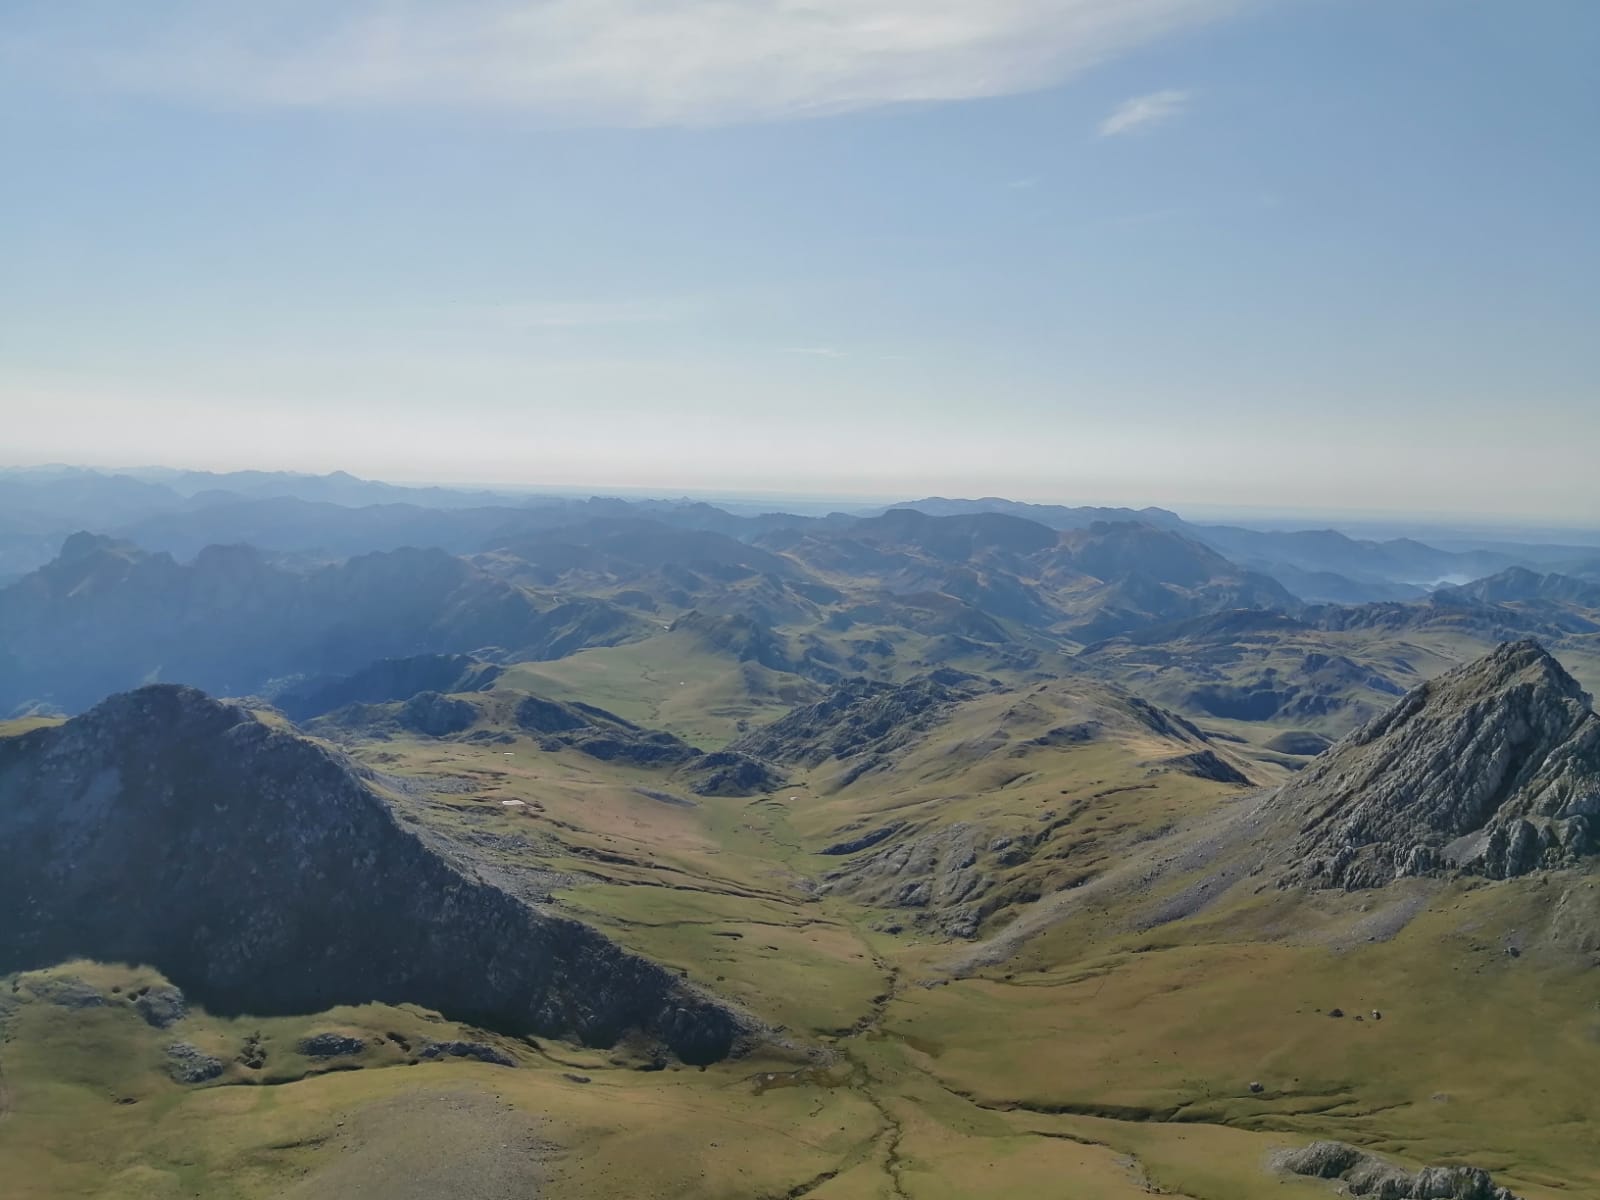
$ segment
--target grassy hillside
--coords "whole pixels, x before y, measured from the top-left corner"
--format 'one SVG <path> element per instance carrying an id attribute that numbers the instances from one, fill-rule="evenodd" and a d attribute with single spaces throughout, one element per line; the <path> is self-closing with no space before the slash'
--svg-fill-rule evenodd
<path id="1" fill-rule="evenodd" d="M 1379 1151 L 1401 1164 L 1472 1162 L 1532 1200 L 1600 1191 L 1591 1144 L 1600 1104 L 1588 1082 L 1599 1067 L 1600 879 L 1565 871 L 1505 883 L 1414 881 L 1376 893 L 1298 893 L 1254 876 L 1247 831 L 1259 789 L 1286 774 L 1115 688 L 1080 678 L 1001 689 L 982 679 L 955 686 L 927 724 L 854 755 L 786 764 L 786 785 L 743 797 L 697 795 L 670 769 L 606 761 L 521 731 L 509 718 L 518 685 L 726 739 L 740 717 L 699 713 L 688 689 L 719 695 L 730 665 L 680 650 L 665 636 L 510 672 L 496 692 L 472 694 L 477 720 L 460 734 L 434 739 L 386 726 L 339 726 L 341 742 L 405 819 L 571 915 L 757 1015 L 773 1032 L 760 1053 L 695 1070 L 626 1044 L 600 1049 L 501 1037 L 408 1006 L 362 1006 L 294 1017 L 221 1019 L 194 1007 L 165 1030 L 148 1023 L 129 999 L 164 982 L 141 966 L 82 963 L 0 979 L 0 1152 L 11 1197 L 412 1197 L 437 1196 L 940 1198 L 997 1195 L 1244 1200 L 1329 1196 L 1327 1185 L 1270 1171 L 1274 1152 L 1330 1136 Z M 217 1078 L 175 1082 L 166 1047 L 180 1040 L 224 1064 Z M 517 1065 L 420 1057 L 428 1041 L 486 1045 Z M 318 1058 L 300 1045 L 318 1032 L 362 1039 L 359 1053 Z"/>

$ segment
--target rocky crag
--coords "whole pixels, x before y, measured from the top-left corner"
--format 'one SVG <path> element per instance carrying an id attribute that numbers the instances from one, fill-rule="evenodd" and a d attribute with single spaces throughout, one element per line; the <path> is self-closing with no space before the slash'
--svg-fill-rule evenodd
<path id="1" fill-rule="evenodd" d="M 755 1032 L 746 1018 L 652 962 L 624 951 L 585 925 L 549 915 L 497 886 L 473 866 L 439 850 L 344 762 L 304 738 L 269 728 L 243 710 L 178 686 L 154 686 L 114 697 L 64 725 L 0 741 L 0 972 L 35 968 L 78 957 L 148 963 L 162 970 L 193 999 L 217 1012 L 289 1013 L 369 1001 L 412 1002 L 507 1033 L 566 1037 L 600 1046 L 632 1038 L 666 1047 L 688 1062 L 710 1062 L 736 1052 Z"/>
<path id="2" fill-rule="evenodd" d="M 774 764 L 815 768 L 833 759 L 852 764 L 881 763 L 889 753 L 903 747 L 940 722 L 952 706 L 972 693 L 964 686 L 970 678 L 951 670 L 897 685 L 856 678 L 844 681 L 818 702 L 794 709 L 783 717 L 731 744 L 730 749 Z"/>
<path id="3" fill-rule="evenodd" d="M 1342 1182 L 1352 1196 L 1372 1196 L 1376 1200 L 1521 1200 L 1507 1188 L 1496 1184 L 1489 1172 L 1473 1166 L 1434 1166 L 1412 1173 L 1384 1159 L 1341 1142 L 1321 1141 L 1280 1156 L 1274 1164 L 1278 1169 L 1292 1174 Z"/>
<path id="4" fill-rule="evenodd" d="M 1600 722 L 1580 686 L 1536 641 L 1507 642 L 1487 656 L 1413 689 L 1393 709 L 1344 738 L 1281 790 L 1275 804 L 1300 826 L 1291 853 L 1291 877 L 1314 885 L 1359 888 L 1378 886 L 1403 876 L 1464 872 L 1502 879 L 1573 862 L 1600 849 Z"/>

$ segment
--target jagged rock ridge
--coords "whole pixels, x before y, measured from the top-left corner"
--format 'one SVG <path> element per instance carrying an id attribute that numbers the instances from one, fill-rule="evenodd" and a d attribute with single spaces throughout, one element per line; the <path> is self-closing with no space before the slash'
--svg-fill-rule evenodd
<path id="1" fill-rule="evenodd" d="M 1386 1160 L 1341 1142 L 1317 1141 L 1304 1148 L 1279 1155 L 1274 1165 L 1288 1173 L 1322 1179 L 1343 1181 L 1351 1195 L 1371 1196 L 1378 1200 L 1520 1200 L 1510 1189 L 1496 1184 L 1487 1170 L 1471 1166 L 1434 1166 L 1412 1173 Z"/>
<path id="2" fill-rule="evenodd" d="M 946 672 L 898 685 L 857 678 L 844 681 L 819 702 L 794 709 L 785 716 L 731 744 L 730 749 L 775 763 L 814 767 L 833 759 L 845 760 L 864 755 L 880 758 L 935 725 L 951 706 L 968 694 L 957 688 L 966 679 L 955 672 Z"/>
<path id="3" fill-rule="evenodd" d="M 713 1061 L 734 1051 L 751 1028 L 737 1013 L 580 923 L 547 915 L 440 848 L 331 753 L 192 689 L 166 685 L 115 696 L 66 725 L 0 741 L 0 972 L 34 968 L 81 956 L 152 964 L 213 1011 L 263 1014 L 318 1011 L 344 1002 L 414 1002 L 506 1032 L 568 1037 L 604 1046 L 636 1032 L 693 1062 Z"/>
<path id="4" fill-rule="evenodd" d="M 1500 879 L 1567 863 L 1600 848 L 1600 723 L 1578 683 L 1535 641 L 1505 643 L 1491 654 L 1414 689 L 1392 709 L 1342 740 L 1281 790 L 1276 803 L 1302 823 L 1292 854 L 1292 875 L 1320 886 L 1377 887 L 1398 877 L 1457 870 Z"/>

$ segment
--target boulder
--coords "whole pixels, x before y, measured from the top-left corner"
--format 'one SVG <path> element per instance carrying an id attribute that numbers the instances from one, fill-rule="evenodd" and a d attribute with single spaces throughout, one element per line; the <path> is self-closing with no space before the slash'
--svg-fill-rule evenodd
<path id="1" fill-rule="evenodd" d="M 366 1047 L 365 1041 L 360 1038 L 331 1032 L 324 1032 L 302 1039 L 297 1046 L 301 1053 L 314 1058 L 325 1058 L 352 1055 L 362 1052 Z"/>
<path id="2" fill-rule="evenodd" d="M 168 1073 L 175 1082 L 186 1084 L 196 1084 L 214 1079 L 221 1075 L 224 1069 L 222 1061 L 202 1051 L 191 1043 L 176 1042 L 169 1045 L 166 1050 Z"/>
<path id="3" fill-rule="evenodd" d="M 149 988 L 134 998 L 133 1006 L 147 1023 L 156 1028 L 165 1029 L 185 1017 L 187 1012 L 185 996 L 178 988 L 168 985 L 163 985 Z"/>
<path id="4" fill-rule="evenodd" d="M 504 1052 L 486 1043 L 469 1041 L 454 1040 L 442 1042 L 430 1041 L 419 1050 L 419 1059 L 436 1060 L 448 1057 L 463 1058 L 508 1067 L 516 1067 L 516 1061 Z"/>

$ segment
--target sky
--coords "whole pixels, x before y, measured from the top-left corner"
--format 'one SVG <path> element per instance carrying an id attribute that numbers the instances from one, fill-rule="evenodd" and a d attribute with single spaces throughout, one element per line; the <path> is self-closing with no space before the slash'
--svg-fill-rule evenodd
<path id="1" fill-rule="evenodd" d="M 1600 6 L 1589 0 L 300 0 L 3 0 L 0 30 L 0 462 L 333 470 L 404 481 L 864 495 L 990 495 L 1073 503 L 1414 512 L 1592 521 L 1600 515 Z"/>

